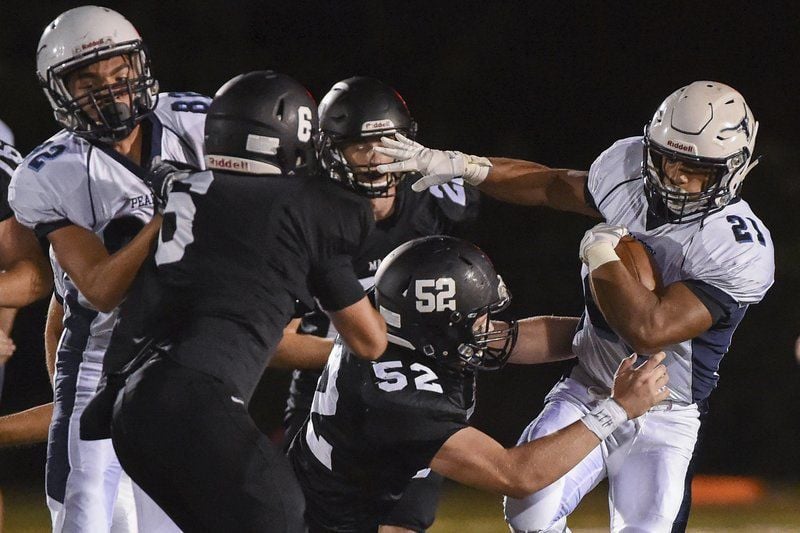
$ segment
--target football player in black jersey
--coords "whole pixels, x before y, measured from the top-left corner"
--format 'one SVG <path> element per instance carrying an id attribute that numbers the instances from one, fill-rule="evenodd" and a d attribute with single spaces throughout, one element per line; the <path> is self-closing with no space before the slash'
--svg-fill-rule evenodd
<path id="1" fill-rule="evenodd" d="M 126 472 L 186 531 L 304 531 L 302 493 L 284 455 L 260 432 L 246 411 L 252 392 L 295 309 L 296 299 L 310 307 L 316 297 L 350 347 L 367 360 L 378 357 L 386 347 L 385 322 L 371 305 L 352 269 L 351 257 L 374 225 L 367 201 L 346 192 L 315 175 L 316 159 L 312 141 L 318 125 L 316 106 L 306 89 L 290 77 L 267 70 L 240 75 L 224 85 L 212 100 L 205 125 L 206 172 L 161 175 L 171 186 L 155 258 L 159 283 L 165 289 L 158 319 L 147 330 L 161 341 L 143 366 L 129 376 L 115 403 L 111 431 L 115 449 Z M 124 308 L 114 333 L 126 331 Z M 113 345 L 108 357 L 117 357 Z"/>
<path id="2" fill-rule="evenodd" d="M 337 342 L 317 388 L 310 417 L 292 443 L 289 456 L 306 496 L 310 532 L 374 532 L 399 501 L 411 479 L 431 469 L 456 481 L 500 494 L 526 495 L 554 481 L 576 464 L 624 421 L 640 415 L 667 396 L 667 376 L 661 352 L 636 370 L 630 357 L 619 366 L 611 398 L 601 400 L 591 412 L 575 413 L 575 422 L 559 432 L 508 450 L 477 429 L 469 427 L 467 417 L 474 404 L 475 370 L 500 368 L 510 356 L 515 363 L 537 363 L 571 357 L 571 340 L 577 318 L 536 317 L 506 324 L 492 318 L 510 302 L 509 293 L 487 256 L 471 243 L 450 237 L 435 236 L 416 239 L 401 246 L 384 259 L 376 276 L 375 303 L 386 320 L 390 346 L 375 362 L 358 359 L 342 344 Z"/>
<path id="3" fill-rule="evenodd" d="M 390 158 L 374 151 L 382 136 L 399 132 L 408 137 L 414 137 L 418 128 L 403 99 L 393 88 L 374 78 L 358 76 L 337 82 L 320 102 L 320 126 L 319 159 L 325 173 L 329 178 L 355 194 L 369 199 L 377 226 L 353 260 L 355 272 L 365 287 L 371 286 L 381 260 L 397 246 L 417 237 L 449 233 L 456 224 L 477 216 L 479 195 L 473 188 L 465 189 L 461 183 L 450 183 L 447 187 L 434 189 L 423 195 L 415 194 L 409 189 L 414 177 L 404 180 L 404 174 L 381 174 L 374 169 L 378 164 L 391 162 Z M 336 332 L 323 312 L 317 308 L 299 321 L 292 321 L 278 352 L 278 357 L 287 356 L 293 363 L 319 368 L 294 370 L 287 407 L 285 422 L 288 442 L 292 439 L 308 416 L 319 376 L 330 352 Z M 391 525 L 394 531 L 425 531 L 434 521 L 442 478 L 434 473 L 414 481 L 405 495 L 403 501 L 384 522 L 387 531 Z"/>

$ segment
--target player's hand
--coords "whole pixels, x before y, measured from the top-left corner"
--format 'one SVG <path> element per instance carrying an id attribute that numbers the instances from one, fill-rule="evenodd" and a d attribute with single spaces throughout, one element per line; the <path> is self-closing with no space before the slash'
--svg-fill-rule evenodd
<path id="1" fill-rule="evenodd" d="M 167 202 L 168 196 L 174 182 L 183 179 L 190 173 L 179 169 L 170 162 L 164 161 L 158 157 L 153 159 L 149 174 L 145 180 L 145 182 L 152 191 L 155 204 L 159 213 L 163 213 L 165 207 Z"/>
<path id="2" fill-rule="evenodd" d="M 590 271 L 607 262 L 619 259 L 614 250 L 622 237 L 628 234 L 627 228 L 623 226 L 612 225 L 604 222 L 601 222 L 586 232 L 580 243 L 579 256 L 582 262 L 588 265 Z"/>
<path id="3" fill-rule="evenodd" d="M 630 419 L 640 416 L 656 404 L 668 398 L 670 392 L 666 385 L 670 379 L 666 367 L 662 363 L 666 356 L 664 352 L 659 352 L 649 357 L 647 361 L 635 369 L 633 365 L 636 358 L 636 354 L 624 359 L 620 364 L 615 376 L 612 394 L 612 398 L 623 407 Z"/>
<path id="4" fill-rule="evenodd" d="M 5 364 L 10 357 L 12 356 L 16 349 L 16 347 L 12 339 L 4 332 L 0 329 L 0 365 Z"/>
<path id="5" fill-rule="evenodd" d="M 419 171 L 424 176 L 412 185 L 412 189 L 417 192 L 425 190 L 433 186 L 449 182 L 456 178 L 461 177 L 469 184 L 476 186 L 485 179 L 492 165 L 488 159 L 469 155 L 456 151 L 445 151 L 427 148 L 397 132 L 395 138 L 381 137 L 381 146 L 376 146 L 375 151 L 393 158 L 396 162 L 377 166 L 377 171 L 383 173 Z"/>

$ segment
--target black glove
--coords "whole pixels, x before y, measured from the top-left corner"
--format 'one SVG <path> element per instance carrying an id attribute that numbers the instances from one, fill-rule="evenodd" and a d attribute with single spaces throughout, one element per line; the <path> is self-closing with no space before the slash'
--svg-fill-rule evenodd
<path id="1" fill-rule="evenodd" d="M 167 161 L 163 161 L 159 158 L 155 158 L 152 163 L 149 173 L 144 181 L 152 191 L 155 206 L 159 213 L 163 213 L 165 207 L 174 181 L 182 179 L 187 176 L 189 172 L 178 168 L 175 163 Z"/>

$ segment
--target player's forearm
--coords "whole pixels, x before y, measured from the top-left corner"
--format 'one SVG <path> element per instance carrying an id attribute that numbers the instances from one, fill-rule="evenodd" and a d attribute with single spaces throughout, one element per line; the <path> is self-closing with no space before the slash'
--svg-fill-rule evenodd
<path id="1" fill-rule="evenodd" d="M 549 168 L 538 163 L 520 160 L 501 158 L 490 158 L 492 165 L 487 178 L 477 187 L 483 192 L 501 201 L 520 205 L 541 206 L 593 216 L 599 216 L 596 210 L 586 205 L 584 190 L 587 172 L 578 170 Z"/>
<path id="2" fill-rule="evenodd" d="M 278 346 L 269 366 L 275 368 L 279 368 L 311 370 L 320 370 L 324 367 L 333 346 L 333 340 L 311 335 L 299 334 L 295 331 L 287 331 Z"/>
<path id="3" fill-rule="evenodd" d="M 601 441 L 583 422 L 578 421 L 554 433 L 507 450 L 507 465 L 509 484 L 502 493 L 515 498 L 523 498 L 551 484 L 564 475 L 588 455 Z"/>
<path id="4" fill-rule="evenodd" d="M 600 266 L 590 273 L 592 292 L 597 305 L 610 327 L 628 343 L 635 352 L 646 354 L 656 352 L 668 344 L 682 340 L 674 331 L 674 325 L 663 319 L 664 314 L 660 308 L 661 298 L 646 288 L 631 275 L 620 261 L 611 261 Z"/>
<path id="5" fill-rule="evenodd" d="M 489 158 L 492 164 L 486 179 L 477 187 L 483 192 L 499 200 L 510 203 L 535 206 L 546 205 L 547 199 L 546 191 L 556 178 L 559 171 L 534 162 L 507 158 L 496 158 Z"/>
<path id="6" fill-rule="evenodd" d="M 18 310 L 17 308 L 0 307 L 0 328 L 5 334 L 10 336 L 13 326 Z"/>
<path id="7" fill-rule="evenodd" d="M 73 278 L 81 292 L 95 308 L 103 312 L 108 312 L 112 311 L 121 304 L 142 264 L 147 257 L 155 241 L 160 227 L 161 217 L 157 215 L 141 229 L 139 233 L 126 245 L 116 252 L 91 265 L 86 272 L 78 272 L 78 279 Z"/>
<path id="8" fill-rule="evenodd" d="M 359 357 L 369 360 L 375 360 L 383 354 L 387 347 L 386 324 L 384 320 L 371 304 L 366 295 L 357 302 L 343 309 L 330 313 L 329 315 L 334 326 L 350 349 Z"/>
<path id="9" fill-rule="evenodd" d="M 43 297 L 52 289 L 52 274 L 48 264 L 42 259 L 24 259 L 16 262 L 7 270 L 0 272 L 0 307 L 12 307 L 17 308 L 26 306 Z"/>
<path id="10" fill-rule="evenodd" d="M 574 357 L 572 350 L 572 340 L 580 318 L 573 317 L 539 316 L 522 319 L 518 321 L 519 330 L 517 343 L 508 361 L 513 364 L 538 364 L 558 361 Z"/>
<path id="11" fill-rule="evenodd" d="M 24 411 L 0 417 L 0 448 L 41 443 L 47 441 L 48 431 L 53 409 L 53 404 L 49 403 L 34 407 Z"/>
<path id="12" fill-rule="evenodd" d="M 519 498 L 524 497 L 548 485 L 560 477 L 575 465 L 600 443 L 600 439 L 579 421 L 555 433 L 508 450 L 487 435 L 472 427 L 465 428 L 452 435 L 437 452 L 430 465 L 433 470 L 460 483 L 483 490 Z"/>

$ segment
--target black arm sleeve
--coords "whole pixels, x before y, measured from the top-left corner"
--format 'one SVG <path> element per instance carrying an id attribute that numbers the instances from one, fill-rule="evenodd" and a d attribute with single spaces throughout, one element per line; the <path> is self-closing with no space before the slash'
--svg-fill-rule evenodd
<path id="1" fill-rule="evenodd" d="M 683 282 L 707 308 L 712 317 L 712 326 L 716 325 L 721 321 L 730 317 L 733 312 L 739 309 L 740 305 L 735 299 L 725 292 L 702 281 L 696 280 L 685 280 Z"/>

